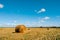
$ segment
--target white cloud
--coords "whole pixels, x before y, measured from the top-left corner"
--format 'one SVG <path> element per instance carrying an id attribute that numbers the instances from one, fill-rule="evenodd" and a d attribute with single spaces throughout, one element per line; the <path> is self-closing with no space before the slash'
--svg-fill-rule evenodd
<path id="1" fill-rule="evenodd" d="M 46 11 L 46 9 L 42 8 L 42 9 L 37 12 L 37 13 L 41 13 Z"/>
<path id="2" fill-rule="evenodd" d="M 2 4 L 0 4 L 0 8 L 3 8 L 5 6 Z"/>
<path id="3" fill-rule="evenodd" d="M 47 16 L 42 19 L 47 20 L 51 18 Z"/>
<path id="4" fill-rule="evenodd" d="M 46 12 L 46 9 L 45 8 L 41 8 L 41 9 L 37 11 L 38 10 L 33 10 L 38 13 Z"/>
<path id="5" fill-rule="evenodd" d="M 51 18 L 47 16 L 38 20 L 41 20 L 38 22 L 44 22 L 50 19 Z"/>

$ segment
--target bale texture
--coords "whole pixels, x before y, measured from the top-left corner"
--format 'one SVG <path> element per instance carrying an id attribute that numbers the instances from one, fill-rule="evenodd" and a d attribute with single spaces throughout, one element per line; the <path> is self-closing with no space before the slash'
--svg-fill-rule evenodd
<path id="1" fill-rule="evenodd" d="M 23 25 L 17 25 L 15 29 L 15 32 L 22 33 L 24 33 L 26 31 L 26 27 Z"/>

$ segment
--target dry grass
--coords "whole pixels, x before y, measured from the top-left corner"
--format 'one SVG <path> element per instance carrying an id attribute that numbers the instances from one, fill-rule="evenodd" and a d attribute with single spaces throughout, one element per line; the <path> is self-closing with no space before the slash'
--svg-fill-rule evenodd
<path id="1" fill-rule="evenodd" d="M 44 28 L 30 28 L 30 31 L 24 34 L 20 33 L 13 33 L 15 32 L 15 28 L 0 28 L 0 40 L 60 40 L 60 28 L 48 28 L 50 29 Z"/>

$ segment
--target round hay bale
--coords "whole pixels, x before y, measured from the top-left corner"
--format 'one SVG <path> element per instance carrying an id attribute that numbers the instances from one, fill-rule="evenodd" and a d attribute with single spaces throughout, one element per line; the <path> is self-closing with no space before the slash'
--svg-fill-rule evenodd
<path id="1" fill-rule="evenodd" d="M 15 32 L 22 33 L 24 33 L 26 31 L 26 27 L 23 25 L 17 25 L 15 29 Z"/>

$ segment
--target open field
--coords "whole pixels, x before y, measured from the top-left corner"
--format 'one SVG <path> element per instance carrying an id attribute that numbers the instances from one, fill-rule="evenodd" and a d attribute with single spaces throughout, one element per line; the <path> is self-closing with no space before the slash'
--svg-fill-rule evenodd
<path id="1" fill-rule="evenodd" d="M 15 28 L 0 28 L 0 40 L 60 40 L 60 28 L 30 28 L 30 31 L 24 34 L 20 33 L 15 33 Z"/>

